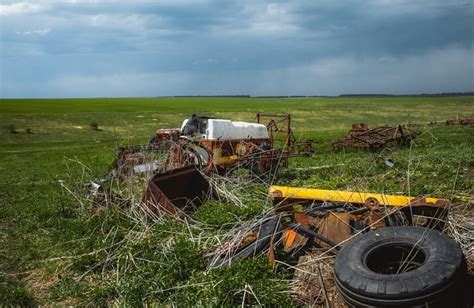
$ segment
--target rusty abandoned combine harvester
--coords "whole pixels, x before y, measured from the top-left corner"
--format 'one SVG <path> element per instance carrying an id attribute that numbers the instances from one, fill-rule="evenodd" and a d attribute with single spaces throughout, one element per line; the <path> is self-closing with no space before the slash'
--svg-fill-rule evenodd
<path id="1" fill-rule="evenodd" d="M 376 150 L 392 142 L 396 142 L 398 144 L 405 145 L 409 144 L 411 140 L 415 139 L 418 135 L 417 133 L 409 129 L 407 125 L 383 126 L 370 129 L 367 124 L 360 123 L 362 124 L 353 124 L 351 130 L 347 136 L 340 140 L 333 142 L 332 145 L 334 149 L 339 150 L 349 148 L 356 148 L 368 150 Z"/>

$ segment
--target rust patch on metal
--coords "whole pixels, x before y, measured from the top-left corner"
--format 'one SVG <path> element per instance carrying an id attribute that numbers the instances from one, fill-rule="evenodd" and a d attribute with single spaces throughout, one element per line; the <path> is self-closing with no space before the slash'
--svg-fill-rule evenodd
<path id="1" fill-rule="evenodd" d="M 337 244 L 338 244 L 349 238 L 351 234 L 350 229 L 350 214 L 343 212 L 341 213 L 329 213 L 322 221 L 318 230 L 318 233 Z M 316 242 L 320 245 L 328 245 L 319 240 Z"/>
<path id="2" fill-rule="evenodd" d="M 180 168 L 157 174 L 149 181 L 141 202 L 147 206 L 154 214 L 161 215 L 180 216 L 183 214 L 191 213 L 207 199 L 217 197 L 217 193 L 212 190 L 209 183 L 197 169 L 193 165 L 188 167 Z"/>
<path id="3" fill-rule="evenodd" d="M 378 208 L 380 205 L 380 203 L 376 198 L 370 197 L 365 200 L 365 206 L 366 206 L 370 209 Z"/>

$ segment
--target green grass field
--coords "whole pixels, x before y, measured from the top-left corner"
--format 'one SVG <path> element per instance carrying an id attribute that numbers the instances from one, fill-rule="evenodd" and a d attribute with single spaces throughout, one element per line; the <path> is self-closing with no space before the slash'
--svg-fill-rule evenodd
<path id="1" fill-rule="evenodd" d="M 113 161 L 116 146 L 145 143 L 157 128 L 178 127 L 183 119 L 194 113 L 227 119 L 252 121 L 256 112 L 291 112 L 293 129 L 297 138 L 314 140 L 316 153 L 313 157 L 292 159 L 289 169 L 281 170 L 276 180 L 278 184 L 298 185 L 334 189 L 345 189 L 416 195 L 431 195 L 448 198 L 472 211 L 474 171 L 474 127 L 468 126 L 427 125 L 431 121 L 443 121 L 451 118 L 474 116 L 474 97 L 354 98 L 296 98 L 292 99 L 240 98 L 133 98 L 0 100 L 0 304 L 104 304 L 115 300 L 121 303 L 138 304 L 143 302 L 168 304 L 173 303 L 211 305 L 240 305 L 242 298 L 240 291 L 246 283 L 251 285 L 262 304 L 285 305 L 290 303 L 285 280 L 292 277 L 288 269 L 270 270 L 264 258 L 240 262 L 230 267 L 205 273 L 206 260 L 203 254 L 208 247 L 188 240 L 182 227 L 171 221 L 147 230 L 148 237 L 120 248 L 118 260 L 106 261 L 110 245 L 130 235 L 135 227 L 120 211 L 98 212 L 85 210 L 60 185 L 60 180 L 76 186 L 95 178 L 104 177 Z M 374 153 L 355 151 L 333 153 L 330 142 L 346 135 L 352 123 L 367 123 L 371 126 L 402 123 L 421 123 L 416 128 L 421 134 L 409 148 L 394 147 Z M 264 204 L 249 204 L 248 208 L 239 210 L 217 205 L 206 205 L 196 213 L 195 219 L 210 226 L 199 233 L 211 238 L 215 235 L 213 225 L 232 221 L 235 216 L 246 219 L 264 210 Z M 157 262 L 135 264 L 133 269 L 122 269 L 128 254 Z M 391 169 L 377 162 L 379 157 L 395 160 L 395 166 Z M 91 130 L 90 124 L 97 122 L 100 130 Z M 305 170 L 300 168 L 328 166 L 323 169 Z M 165 265 L 170 258 L 176 261 L 172 266 Z M 166 247 L 166 253 L 157 253 Z"/>

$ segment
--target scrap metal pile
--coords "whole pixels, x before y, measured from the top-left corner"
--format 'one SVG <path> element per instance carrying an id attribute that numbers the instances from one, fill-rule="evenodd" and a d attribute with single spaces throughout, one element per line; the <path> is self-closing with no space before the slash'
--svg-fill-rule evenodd
<path id="1" fill-rule="evenodd" d="M 469 118 L 458 119 L 454 119 L 448 120 L 446 121 L 446 125 L 455 125 L 453 126 L 462 125 L 473 125 L 474 123 L 474 118 L 470 117 L 472 118 L 467 117 Z"/>
<path id="2" fill-rule="evenodd" d="M 227 238 L 210 253 L 209 268 L 228 265 L 242 259 L 265 255 L 272 266 L 283 264 L 295 268 L 295 282 L 301 282 L 302 274 L 320 278 L 307 280 L 305 289 L 312 288 L 313 292 L 302 304 L 323 305 L 323 298 L 328 308 L 330 302 L 341 307 L 343 302 L 351 307 L 442 307 L 450 306 L 467 307 L 474 302 L 470 292 L 465 258 L 459 245 L 452 239 L 440 232 L 443 228 L 450 205 L 450 200 L 433 198 L 415 198 L 404 196 L 312 189 L 293 187 L 271 186 L 269 192 L 275 206 L 271 211 L 255 220 L 231 230 Z M 326 270 L 325 277 L 333 282 L 323 281 L 320 265 L 307 271 L 311 258 L 320 262 L 334 264 L 334 270 Z M 332 294 L 328 295 L 326 288 L 329 284 Z M 298 294 L 301 290 L 293 290 Z"/>
<path id="3" fill-rule="evenodd" d="M 141 203 L 150 214 L 156 217 L 168 216 L 183 222 L 208 199 L 225 199 L 210 180 L 214 177 L 224 176 L 230 177 L 237 168 L 245 168 L 258 177 L 266 173 L 272 174 L 280 167 L 288 167 L 288 158 L 296 156 L 309 156 L 313 154 L 311 140 L 297 142 L 292 132 L 290 115 L 257 114 L 255 123 L 239 122 L 195 116 L 184 121 L 180 129 L 160 129 L 147 146 L 137 146 L 119 149 L 115 169 L 120 178 L 124 179 L 135 173 L 151 172 Z M 268 197 L 273 201 L 273 207 L 269 212 L 253 220 L 241 223 L 229 232 L 226 238 L 208 254 L 210 268 L 228 265 L 240 259 L 266 255 L 271 265 L 275 266 L 282 254 L 295 260 L 308 253 L 333 257 L 361 235 L 389 227 L 413 234 L 421 231 L 415 229 L 408 231 L 399 226 L 420 226 L 427 230 L 442 229 L 450 207 L 450 201 L 445 199 L 404 196 L 280 186 L 269 186 Z M 391 142 L 407 144 L 418 135 L 403 125 L 378 127 L 370 130 L 366 124 L 354 124 L 348 136 L 342 140 L 333 143 L 333 147 L 340 149 L 351 147 L 375 150 Z M 424 271 L 423 260 L 415 258 L 408 262 L 409 270 L 395 260 L 388 258 L 386 254 L 405 259 L 418 244 L 409 243 L 402 237 L 394 237 L 393 242 L 397 245 L 376 243 L 383 253 L 379 258 L 387 258 L 388 262 L 376 261 L 366 266 L 376 273 L 391 274 L 393 279 L 398 279 L 400 268 L 404 268 L 402 274 L 409 271 Z M 359 290 L 353 289 L 344 266 L 340 266 L 335 275 L 338 289 L 347 303 L 362 307 L 368 306 L 372 303 L 380 304 L 376 292 L 365 292 L 366 298 L 358 298 Z M 395 294 L 384 294 L 385 300 L 397 302 L 424 304 L 431 301 L 423 291 L 403 294 L 399 289 Z M 456 268 L 453 278 L 461 268 L 462 253 L 452 261 Z M 340 254 L 346 256 L 349 252 Z"/>
<path id="4" fill-rule="evenodd" d="M 243 232 L 234 232 L 229 239 L 216 249 L 210 266 L 218 266 L 231 263 L 238 259 L 268 254 L 271 264 L 275 263 L 275 250 L 279 247 L 286 252 L 292 252 L 298 255 L 309 250 L 316 249 L 325 254 L 335 254 L 348 239 L 357 234 L 390 226 L 412 225 L 416 223 L 418 217 L 423 217 L 422 226 L 427 227 L 441 229 L 450 205 L 449 200 L 432 198 L 416 198 L 403 196 L 315 189 L 278 186 L 270 186 L 269 195 L 273 199 L 274 209 L 261 218 Z"/>
<path id="5" fill-rule="evenodd" d="M 287 167 L 289 158 L 300 156 L 309 156 L 313 154 L 311 140 L 297 141 L 292 132 L 290 114 L 257 114 L 257 123 L 233 121 L 193 115 L 191 118 L 184 120 L 180 129 L 158 129 L 155 135 L 147 145 L 138 145 L 119 148 L 114 166 L 117 173 L 122 179 L 135 173 L 150 171 L 167 171 L 192 165 L 209 174 L 215 173 L 224 174 L 237 168 L 244 167 L 249 169 L 256 174 L 262 174 L 275 171 L 279 166 Z M 264 120 L 268 121 L 267 125 L 261 124 Z M 161 159 L 156 159 L 158 153 Z"/>
<path id="6" fill-rule="evenodd" d="M 351 130 L 347 136 L 343 139 L 333 142 L 332 145 L 334 149 L 357 148 L 369 150 L 376 150 L 388 144 L 393 142 L 404 145 L 409 144 L 411 140 L 415 139 L 418 135 L 417 133 L 409 129 L 407 125 L 383 126 L 369 129 L 368 124 L 353 124 Z"/>
<path id="7" fill-rule="evenodd" d="M 141 201 L 152 214 L 158 216 L 168 215 L 180 220 L 201 205 L 206 198 L 218 198 L 217 194 L 211 187 L 203 175 L 228 174 L 239 168 L 247 168 L 255 175 L 259 176 L 266 173 L 273 173 L 280 166 L 287 167 L 289 157 L 312 156 L 312 140 L 298 142 L 292 132 L 290 114 L 263 114 L 259 113 L 256 117 L 257 123 L 237 122 L 194 115 L 184 121 L 180 129 L 159 129 L 148 145 L 119 148 L 118 157 L 114 165 L 116 174 L 122 179 L 137 173 L 150 172 L 154 174 L 148 182 Z M 268 121 L 267 125 L 260 124 L 264 120 Z M 156 159 L 161 154 L 161 160 Z"/>

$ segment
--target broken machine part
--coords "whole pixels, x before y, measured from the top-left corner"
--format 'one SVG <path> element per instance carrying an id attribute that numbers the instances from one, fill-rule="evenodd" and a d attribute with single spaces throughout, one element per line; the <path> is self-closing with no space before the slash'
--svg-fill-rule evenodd
<path id="1" fill-rule="evenodd" d="M 446 121 L 446 125 L 452 125 L 456 126 L 461 125 L 473 125 L 474 123 L 474 118 L 472 117 L 468 117 L 466 118 L 459 119 L 454 119 L 448 120 Z"/>
<path id="2" fill-rule="evenodd" d="M 283 251 L 295 255 L 300 255 L 309 249 L 316 249 L 325 254 L 336 255 L 340 248 L 354 236 L 372 230 L 388 227 L 404 225 L 411 225 L 418 221 L 417 217 L 424 217 L 424 227 L 441 229 L 449 209 L 450 204 L 449 200 L 433 198 L 415 198 L 406 196 L 388 195 L 369 193 L 326 190 L 278 186 L 272 186 L 269 191 L 269 196 L 273 199 L 274 209 L 270 213 L 251 229 L 235 233 L 239 238 L 228 239 L 224 244 L 217 248 L 211 262 L 211 266 L 218 266 L 222 264 L 228 264 L 240 258 L 269 254 L 270 262 L 274 264 L 274 248 L 281 243 Z M 278 225 L 272 227 L 272 236 L 262 232 L 270 219 L 278 221 Z"/>
<path id="3" fill-rule="evenodd" d="M 332 145 L 334 149 L 339 150 L 349 148 L 357 148 L 369 150 L 377 150 L 382 147 L 387 145 L 389 143 L 395 142 L 402 145 L 409 144 L 411 140 L 415 139 L 419 134 L 409 129 L 407 125 L 383 126 L 370 129 L 367 124 L 353 124 L 349 134 L 343 139 L 333 142 Z"/>
<path id="4" fill-rule="evenodd" d="M 211 187 L 207 180 L 195 166 L 189 166 L 181 168 L 170 170 L 166 172 L 156 174 L 152 179 L 148 181 L 147 186 L 140 202 L 155 215 L 160 216 L 171 216 L 180 219 L 186 215 L 193 212 L 205 201 L 212 198 L 217 198 L 217 193 Z"/>

